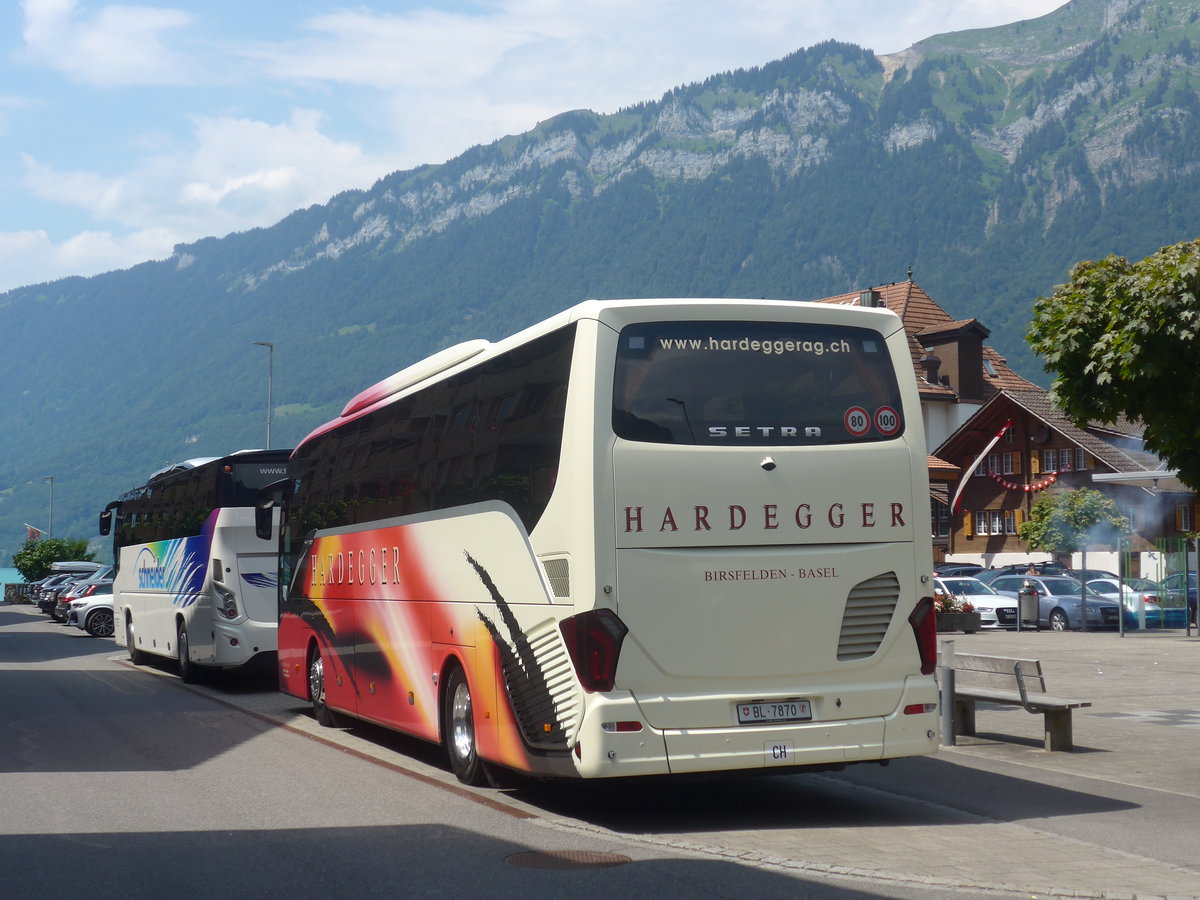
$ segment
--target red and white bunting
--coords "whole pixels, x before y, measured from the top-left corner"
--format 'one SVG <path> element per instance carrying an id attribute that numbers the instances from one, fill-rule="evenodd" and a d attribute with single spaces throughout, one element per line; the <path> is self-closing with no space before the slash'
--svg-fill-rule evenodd
<path id="1" fill-rule="evenodd" d="M 993 473 L 989 473 L 989 477 L 994 481 L 1009 490 L 1015 491 L 1032 492 L 1042 491 L 1057 481 L 1057 473 L 1050 473 L 1044 478 L 1038 482 L 1021 484 L 1009 482 L 999 475 Z"/>

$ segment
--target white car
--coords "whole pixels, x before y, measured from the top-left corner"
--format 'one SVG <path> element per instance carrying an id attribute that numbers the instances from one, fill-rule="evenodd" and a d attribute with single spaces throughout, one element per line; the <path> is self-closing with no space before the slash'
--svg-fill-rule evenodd
<path id="1" fill-rule="evenodd" d="M 113 597 L 111 591 L 104 593 L 98 593 L 71 602 L 67 615 L 67 624 L 76 626 L 97 637 L 112 637 L 114 629 Z"/>
<path id="2" fill-rule="evenodd" d="M 1123 584 L 1116 578 L 1098 578 L 1087 582 L 1087 586 L 1107 599 L 1117 601 L 1123 600 L 1126 611 L 1126 627 L 1137 627 L 1140 621 L 1139 612 L 1144 604 L 1146 627 L 1163 627 L 1164 619 L 1159 595 L 1153 583 L 1138 579 Z"/>
<path id="3" fill-rule="evenodd" d="M 965 602 L 969 602 L 980 615 L 980 627 L 992 629 L 1017 626 L 1017 600 L 998 594 L 988 585 L 974 577 L 954 576 L 952 577 L 935 577 L 935 589 L 946 595 L 951 595 Z"/>

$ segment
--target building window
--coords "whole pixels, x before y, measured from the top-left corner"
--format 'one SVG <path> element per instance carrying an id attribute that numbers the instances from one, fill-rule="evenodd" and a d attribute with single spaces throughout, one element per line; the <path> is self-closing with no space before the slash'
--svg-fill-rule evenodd
<path id="1" fill-rule="evenodd" d="M 1054 449 L 1042 450 L 1042 469 L 1044 473 L 1058 472 L 1058 451 Z"/>
<path id="2" fill-rule="evenodd" d="M 1075 451 L 1075 468 L 1082 471 L 1088 468 L 1086 451 L 1081 448 L 1077 448 Z"/>
<path id="3" fill-rule="evenodd" d="M 981 535 L 988 535 L 989 517 L 987 511 L 977 511 L 975 514 L 975 533 Z"/>
<path id="4" fill-rule="evenodd" d="M 1192 530 L 1191 513 L 1191 508 L 1185 504 L 1175 507 L 1176 531 L 1181 532 L 1189 532 Z"/>
<path id="5" fill-rule="evenodd" d="M 1007 535 L 1013 535 L 1017 534 L 1016 515 L 1016 510 L 1005 510 L 1003 514 L 1004 516 L 1004 533 Z"/>
<path id="6" fill-rule="evenodd" d="M 1010 452 L 1002 453 L 1002 468 L 1003 474 L 1008 475 L 1014 474 L 1014 464 L 1013 462 L 1015 454 Z"/>
<path id="7" fill-rule="evenodd" d="M 944 538 L 950 535 L 950 512 L 949 505 L 935 498 L 931 498 L 931 535 L 936 538 Z"/>
<path id="8" fill-rule="evenodd" d="M 1131 506 L 1126 507 L 1120 507 L 1118 511 L 1120 515 L 1124 517 L 1128 521 L 1130 532 L 1138 532 L 1137 518 L 1136 513 L 1138 508 Z"/>

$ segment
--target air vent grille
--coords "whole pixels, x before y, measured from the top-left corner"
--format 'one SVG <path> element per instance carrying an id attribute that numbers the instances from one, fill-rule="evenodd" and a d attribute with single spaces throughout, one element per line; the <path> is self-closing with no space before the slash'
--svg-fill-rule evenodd
<path id="1" fill-rule="evenodd" d="M 863 659 L 876 653 L 890 625 L 899 598 L 900 586 L 895 572 L 888 572 L 859 583 L 849 593 L 842 622 L 837 655 L 839 661 Z"/>
<path id="2" fill-rule="evenodd" d="M 557 598 L 567 598 L 571 597 L 570 580 L 570 566 L 568 557 L 542 559 L 542 564 L 550 584 L 553 596 Z"/>
<path id="3" fill-rule="evenodd" d="M 555 622 L 550 622 L 530 635 L 525 656 L 528 667 L 521 665 L 514 654 L 502 654 L 506 685 L 523 734 L 530 745 L 543 749 L 565 749 L 579 726 L 579 710 L 574 670 Z"/>

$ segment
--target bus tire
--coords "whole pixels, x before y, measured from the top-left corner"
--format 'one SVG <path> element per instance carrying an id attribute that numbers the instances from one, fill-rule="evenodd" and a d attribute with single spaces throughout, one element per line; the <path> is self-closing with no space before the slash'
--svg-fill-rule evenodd
<path id="1" fill-rule="evenodd" d="M 176 647 L 179 678 L 185 683 L 197 683 L 200 679 L 200 673 L 198 667 L 190 661 L 188 636 L 186 626 L 181 622 L 177 629 L 177 638 Z"/>
<path id="2" fill-rule="evenodd" d="M 308 688 L 314 718 L 321 725 L 327 727 L 339 727 L 338 716 L 326 704 L 325 669 L 323 658 L 319 647 L 315 645 L 310 649 L 308 664 Z"/>
<path id="3" fill-rule="evenodd" d="M 488 781 L 484 765 L 478 755 L 472 701 L 469 685 L 463 670 L 456 665 L 448 671 L 443 696 L 443 714 L 444 742 L 451 768 L 460 782 L 470 785 L 482 785 Z"/>
<path id="4" fill-rule="evenodd" d="M 134 665 L 143 665 L 146 661 L 146 654 L 135 646 L 136 634 L 132 621 L 126 613 L 126 619 L 125 632 L 127 649 L 130 661 Z"/>

